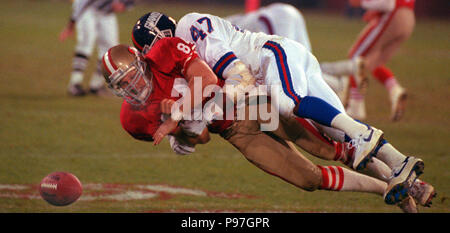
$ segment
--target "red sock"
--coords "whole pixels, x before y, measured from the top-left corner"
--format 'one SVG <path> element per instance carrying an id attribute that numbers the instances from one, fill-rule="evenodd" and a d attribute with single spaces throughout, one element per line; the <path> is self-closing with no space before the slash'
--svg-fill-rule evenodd
<path id="1" fill-rule="evenodd" d="M 337 166 L 324 166 L 316 165 L 321 169 L 322 175 L 322 182 L 321 189 L 328 190 L 336 191 L 340 191 L 341 190 L 344 183 L 344 172 L 342 168 Z"/>
<path id="2" fill-rule="evenodd" d="M 336 142 L 335 143 L 335 156 L 333 160 L 336 161 L 341 161 L 343 164 L 348 165 L 353 159 L 355 147 L 350 148 L 348 148 L 348 143 Z"/>
<path id="3" fill-rule="evenodd" d="M 350 83 L 349 81 L 350 89 L 350 99 L 355 99 L 360 100 L 364 99 L 364 97 L 360 92 L 356 82 L 354 76 L 350 76 Z"/>
<path id="4" fill-rule="evenodd" d="M 397 82 L 394 75 L 390 69 L 382 65 L 374 69 L 372 73 L 377 80 L 381 83 L 389 90 L 395 85 L 397 84 Z"/>

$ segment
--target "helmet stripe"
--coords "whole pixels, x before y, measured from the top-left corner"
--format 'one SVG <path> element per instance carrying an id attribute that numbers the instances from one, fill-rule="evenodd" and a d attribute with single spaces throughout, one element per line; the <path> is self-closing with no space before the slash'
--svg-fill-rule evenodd
<path id="1" fill-rule="evenodd" d="M 114 63 L 113 58 L 112 60 L 111 54 L 112 53 L 108 52 L 108 60 L 109 62 L 112 66 L 114 71 L 118 69 L 118 68 Z"/>
<path id="2" fill-rule="evenodd" d="M 132 32 L 132 39 L 133 43 L 138 49 L 142 51 L 143 47 L 137 43 L 137 42 L 134 37 L 134 35 Z"/>
<path id="3" fill-rule="evenodd" d="M 104 67 L 106 67 L 107 70 L 111 75 L 115 70 L 110 61 L 110 51 L 106 51 L 108 52 L 103 56 L 103 63 Z"/>

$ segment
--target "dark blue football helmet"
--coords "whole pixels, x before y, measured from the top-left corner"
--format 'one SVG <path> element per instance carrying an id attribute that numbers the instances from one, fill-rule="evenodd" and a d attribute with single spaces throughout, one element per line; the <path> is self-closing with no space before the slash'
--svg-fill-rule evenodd
<path id="1" fill-rule="evenodd" d="M 160 39 L 164 37 L 175 37 L 176 20 L 162 13 L 158 12 L 150 12 L 140 17 L 134 26 L 132 32 L 132 41 L 135 47 L 140 51 L 144 53 L 149 49 Z"/>

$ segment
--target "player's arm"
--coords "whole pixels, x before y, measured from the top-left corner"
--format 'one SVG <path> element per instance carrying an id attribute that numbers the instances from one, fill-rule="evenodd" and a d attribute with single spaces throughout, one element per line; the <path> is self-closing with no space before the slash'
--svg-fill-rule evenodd
<path id="1" fill-rule="evenodd" d="M 218 79 L 215 73 L 211 69 L 208 64 L 198 57 L 197 57 L 190 61 L 185 70 L 184 76 L 186 80 L 187 80 L 191 95 L 191 102 L 190 106 L 198 107 L 193 104 L 203 104 L 201 103 L 195 103 L 195 95 L 192 93 L 195 93 L 196 77 L 200 77 L 201 79 L 202 101 L 212 93 L 203 93 L 203 92 L 207 86 L 217 84 Z"/>
<path id="2" fill-rule="evenodd" d="M 205 127 L 200 127 L 204 130 L 198 134 L 193 135 L 186 132 L 182 125 L 179 127 L 171 134 L 167 136 L 171 147 L 173 151 L 177 154 L 182 155 L 186 155 L 195 152 L 195 148 L 196 144 L 203 144 L 207 143 L 210 139 L 208 129 Z M 193 123 L 193 127 L 198 126 L 198 121 L 189 121 L 183 123 Z"/>
<path id="3" fill-rule="evenodd" d="M 205 144 L 209 142 L 210 141 L 210 137 L 209 132 L 207 127 L 204 127 L 202 131 L 199 135 L 194 135 L 190 134 L 188 135 L 186 131 L 184 131 L 182 127 L 178 127 L 174 132 L 169 135 L 171 135 L 175 137 L 179 142 L 190 145 L 194 146 L 198 144 Z"/>
<path id="4" fill-rule="evenodd" d="M 116 13 L 121 13 L 129 9 L 134 6 L 134 0 L 114 0 L 111 4 L 112 11 Z"/>
<path id="5" fill-rule="evenodd" d="M 188 83 L 188 87 L 191 94 L 190 97 L 190 104 L 186 105 L 176 106 L 180 111 L 170 111 L 162 106 L 162 111 L 164 114 L 166 110 L 171 116 L 170 121 L 163 122 L 162 129 L 158 131 L 158 142 L 160 137 L 163 137 L 174 130 L 178 123 L 183 117 L 183 112 L 193 112 L 194 109 L 198 108 L 202 109 L 202 104 L 206 96 L 210 96 L 211 93 L 204 93 L 205 88 L 210 85 L 215 85 L 217 82 L 217 77 L 214 73 L 204 61 L 197 57 L 195 57 L 185 66 L 184 71 L 184 76 Z M 202 98 L 199 103 L 195 100 L 195 96 L 196 86 L 200 84 L 197 83 L 200 80 L 195 77 L 201 77 L 201 88 Z M 188 105 L 191 109 L 183 109 Z M 169 109 L 172 110 L 172 104 Z M 213 89 L 208 89 L 211 91 Z"/>
<path id="6" fill-rule="evenodd" d="M 174 113 L 173 109 L 175 104 L 176 104 L 174 100 L 170 99 L 165 99 L 161 101 L 161 111 L 163 114 L 167 114 L 171 116 L 162 123 L 156 131 L 154 135 L 154 145 L 158 144 L 162 141 L 165 136 L 170 135 L 178 136 L 184 138 L 188 144 L 196 145 L 197 144 L 203 144 L 207 143 L 210 139 L 207 129 L 206 124 L 202 120 L 181 122 L 181 125 L 179 120 L 174 118 L 173 113 Z M 183 134 L 187 136 L 188 137 L 184 137 Z M 179 111 L 182 112 L 182 110 Z"/>
<path id="7" fill-rule="evenodd" d="M 396 1 L 394 0 L 349 0 L 350 5 L 354 7 L 361 7 L 367 10 L 379 11 L 384 12 L 392 11 L 395 7 Z"/>
<path id="8" fill-rule="evenodd" d="M 211 15 L 205 14 L 191 13 L 184 16 L 177 25 L 176 35 L 196 45 L 197 51 L 207 64 L 211 67 L 213 71 L 219 78 L 224 79 L 234 85 L 240 85 L 244 90 L 247 86 L 255 84 L 255 80 L 246 66 L 234 53 L 230 47 L 228 42 L 224 37 L 233 26 L 227 21 Z"/>
<path id="9" fill-rule="evenodd" d="M 96 1 L 94 0 L 88 0 L 86 1 L 75 1 L 72 6 L 72 13 L 68 22 L 59 35 L 59 40 L 61 41 L 65 41 L 65 40 L 73 35 L 75 29 L 75 25 L 78 20 L 88 7 Z"/>

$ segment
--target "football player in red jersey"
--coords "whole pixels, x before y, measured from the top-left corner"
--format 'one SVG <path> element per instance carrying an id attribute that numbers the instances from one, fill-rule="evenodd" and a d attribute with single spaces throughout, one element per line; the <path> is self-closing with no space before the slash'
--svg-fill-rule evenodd
<path id="1" fill-rule="evenodd" d="M 396 122 L 403 117 L 406 105 L 407 92 L 398 82 L 393 73 L 386 65 L 397 50 L 411 35 L 415 26 L 415 19 L 414 10 L 415 0 L 349 0 L 350 4 L 357 7 L 361 7 L 367 10 L 364 16 L 364 20 L 368 23 L 358 36 L 356 41 L 350 50 L 349 55 L 350 58 L 363 57 L 367 69 L 388 91 L 389 97 L 391 104 L 391 119 Z M 354 78 L 351 77 L 350 84 L 350 94 L 347 109 L 347 113 L 357 119 L 363 120 L 366 116 L 364 100 L 364 93 L 360 93 Z"/>
<path id="2" fill-rule="evenodd" d="M 104 55 L 103 60 L 104 75 L 109 86 L 116 94 L 125 98 L 121 112 L 121 123 L 125 130 L 136 139 L 150 141 L 156 140 L 156 145 L 167 134 L 177 135 L 177 139 L 183 137 L 191 144 L 204 143 L 210 139 L 207 130 L 200 130 L 197 137 L 183 136 L 183 132 L 178 126 L 178 120 L 169 117 L 163 125 L 161 117 L 163 113 L 172 113 L 172 106 L 167 105 L 176 100 L 171 95 L 176 77 L 185 78 L 190 87 L 194 76 L 201 76 L 207 84 L 203 84 L 202 89 L 209 84 L 215 84 L 217 80 L 211 70 L 202 61 L 197 58 L 192 46 L 178 38 L 166 38 L 158 41 L 149 52 L 142 56 L 134 49 L 123 45 L 119 45 L 112 48 Z M 294 141 L 301 131 L 297 129 L 289 133 L 285 128 L 281 127 L 277 131 L 280 136 L 270 136 L 259 130 L 259 121 L 244 120 L 240 121 L 222 121 L 218 128 L 222 136 L 241 151 L 249 160 L 268 173 L 276 175 L 301 188 L 312 191 L 318 189 L 341 191 L 361 191 L 377 193 L 382 195 L 387 186 L 385 182 L 336 166 L 316 166 L 303 156 L 290 144 L 283 141 L 283 137 Z M 328 146 L 332 153 L 334 156 L 334 146 Z M 408 206 L 416 205 L 412 203 L 409 198 Z M 294 136 L 289 134 L 295 132 Z"/>
<path id="3" fill-rule="evenodd" d="M 186 42 L 179 38 L 163 38 L 155 44 L 154 48 L 143 56 L 135 48 L 124 45 L 118 45 L 108 50 L 103 57 L 103 73 L 110 88 L 114 91 L 116 95 L 126 98 L 122 105 L 120 117 L 123 128 L 135 138 L 141 140 L 154 141 L 153 136 L 162 122 L 161 119 L 160 102 L 165 98 L 174 99 L 171 95 L 174 83 L 176 77 L 184 78 L 187 82 L 189 86 L 193 88 L 193 83 L 194 77 L 202 77 L 203 88 L 208 85 L 217 83 L 217 77 L 205 63 L 195 53 L 193 45 Z"/>

